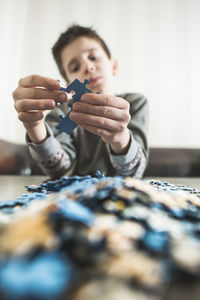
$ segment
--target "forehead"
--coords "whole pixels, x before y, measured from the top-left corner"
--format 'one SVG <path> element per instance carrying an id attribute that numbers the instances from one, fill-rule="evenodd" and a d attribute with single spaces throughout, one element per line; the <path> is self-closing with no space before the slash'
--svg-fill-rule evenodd
<path id="1" fill-rule="evenodd" d="M 64 48 L 61 54 L 61 59 L 64 60 L 66 61 L 64 62 L 70 62 L 72 59 L 77 58 L 81 55 L 89 51 L 95 50 L 102 51 L 103 51 L 102 47 L 98 41 L 94 39 L 85 37 L 79 37 Z"/>

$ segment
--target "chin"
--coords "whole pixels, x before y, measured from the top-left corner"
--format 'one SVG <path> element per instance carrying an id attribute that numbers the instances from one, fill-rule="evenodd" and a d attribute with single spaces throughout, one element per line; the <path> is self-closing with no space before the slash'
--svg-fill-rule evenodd
<path id="1" fill-rule="evenodd" d="M 104 90 L 101 85 L 96 85 L 89 88 L 91 89 L 93 93 L 104 93 Z"/>

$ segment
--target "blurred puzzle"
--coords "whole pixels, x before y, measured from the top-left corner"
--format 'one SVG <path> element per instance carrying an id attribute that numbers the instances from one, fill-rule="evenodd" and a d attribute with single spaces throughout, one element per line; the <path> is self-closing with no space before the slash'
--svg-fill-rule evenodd
<path id="1" fill-rule="evenodd" d="M 167 296 L 172 286 L 186 286 L 188 290 L 190 282 L 199 284 L 200 272 L 200 196 L 199 190 L 181 186 L 173 185 L 167 182 L 138 180 L 132 177 L 105 177 L 98 171 L 95 177 L 87 176 L 63 177 L 54 181 L 49 181 L 36 185 L 26 186 L 27 193 L 12 201 L 0 201 L 0 299 L 51 299 L 92 300 L 135 299 L 139 300 L 150 299 L 171 299 Z"/>

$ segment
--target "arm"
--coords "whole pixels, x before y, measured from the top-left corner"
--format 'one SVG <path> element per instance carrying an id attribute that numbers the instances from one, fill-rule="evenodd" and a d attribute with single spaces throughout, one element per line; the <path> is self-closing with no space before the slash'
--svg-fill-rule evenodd
<path id="1" fill-rule="evenodd" d="M 63 116 L 67 114 L 69 109 L 67 105 L 63 105 L 61 104 L 55 108 L 55 109 L 48 113 L 45 119 L 45 124 L 49 133 L 49 137 L 42 144 L 38 145 L 32 143 L 27 139 L 28 146 L 31 153 L 34 158 L 44 173 L 48 175 L 52 178 L 57 178 L 62 176 L 66 174 L 67 171 L 70 175 L 72 173 L 76 162 L 76 149 L 73 142 L 72 135 L 60 134 L 58 130 L 57 126 L 60 120 L 58 115 L 63 115 Z"/>
<path id="2" fill-rule="evenodd" d="M 15 108 L 18 114 L 18 117 L 22 122 L 27 131 L 27 140 L 30 146 L 32 156 L 38 161 L 40 166 L 45 173 L 51 176 L 52 173 L 57 175 L 58 171 L 58 165 L 63 165 L 60 161 L 67 161 L 67 165 L 69 169 L 69 162 L 64 151 L 59 143 L 53 138 L 52 133 L 48 130 L 44 120 L 44 111 L 55 109 L 55 102 L 65 102 L 67 99 L 67 94 L 56 90 L 60 87 L 60 83 L 53 79 L 37 75 L 31 75 L 20 80 L 18 86 L 13 94 Z M 37 152 L 33 150 L 37 148 Z"/>
<path id="3" fill-rule="evenodd" d="M 125 99 L 130 103 L 130 111 L 131 119 L 128 125 L 128 128 L 131 134 L 131 143 L 128 152 L 125 154 L 127 155 L 117 156 L 110 153 L 110 157 L 113 165 L 116 169 L 118 174 L 124 175 L 131 175 L 137 177 L 142 177 L 147 164 L 148 158 L 147 132 L 148 112 L 148 104 L 147 100 L 143 95 L 139 94 L 128 94 L 121 96 Z"/>

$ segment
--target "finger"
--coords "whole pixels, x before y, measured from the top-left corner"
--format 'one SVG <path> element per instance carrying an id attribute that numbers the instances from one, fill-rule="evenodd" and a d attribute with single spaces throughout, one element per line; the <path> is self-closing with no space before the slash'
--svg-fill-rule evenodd
<path id="1" fill-rule="evenodd" d="M 40 99 L 36 100 L 28 99 L 22 99 L 24 100 L 19 100 L 15 102 L 15 109 L 19 112 L 35 110 L 39 110 L 37 111 L 43 110 L 41 111 L 49 110 L 53 109 L 55 106 L 55 101 L 51 99 L 45 99 L 47 100 Z"/>
<path id="2" fill-rule="evenodd" d="M 123 121 L 123 120 L 127 119 L 127 112 L 120 109 L 108 106 L 102 106 L 84 103 L 81 103 L 77 102 L 73 104 L 72 110 L 76 112 L 79 112 L 91 114 L 107 118 L 115 120 Z"/>
<path id="3" fill-rule="evenodd" d="M 26 123 L 30 123 L 42 120 L 44 116 L 45 115 L 41 112 L 20 112 L 18 115 L 18 119 L 23 122 Z"/>
<path id="4" fill-rule="evenodd" d="M 98 94 L 84 93 L 86 94 L 82 95 L 81 100 L 82 102 L 95 105 L 108 106 L 109 106 L 121 109 L 125 108 L 129 108 L 129 103 L 125 100 L 123 98 L 117 97 L 110 95 Z"/>
<path id="5" fill-rule="evenodd" d="M 80 123 L 79 126 L 80 126 L 84 129 L 96 135 L 103 137 L 107 140 L 111 139 L 112 135 L 113 137 L 113 132 L 109 130 L 93 126 L 87 125 L 83 123 Z"/>
<path id="6" fill-rule="evenodd" d="M 18 99 L 52 99 L 57 102 L 65 102 L 68 98 L 67 94 L 63 92 L 57 91 L 50 91 L 46 89 L 42 88 L 28 88 L 20 87 L 13 92 L 13 96 L 15 100 Z"/>
<path id="7" fill-rule="evenodd" d="M 28 87 L 36 87 L 36 86 L 40 87 L 44 87 L 51 90 L 52 89 L 58 89 L 60 87 L 60 83 L 57 80 L 50 78 L 34 74 L 23 78 L 19 80 L 19 86 Z"/>
<path id="8" fill-rule="evenodd" d="M 70 119 L 78 124 L 80 123 L 106 129 L 116 132 L 124 130 L 126 126 L 125 123 L 110 119 L 93 115 L 82 113 L 80 113 L 72 111 L 69 115 Z"/>

